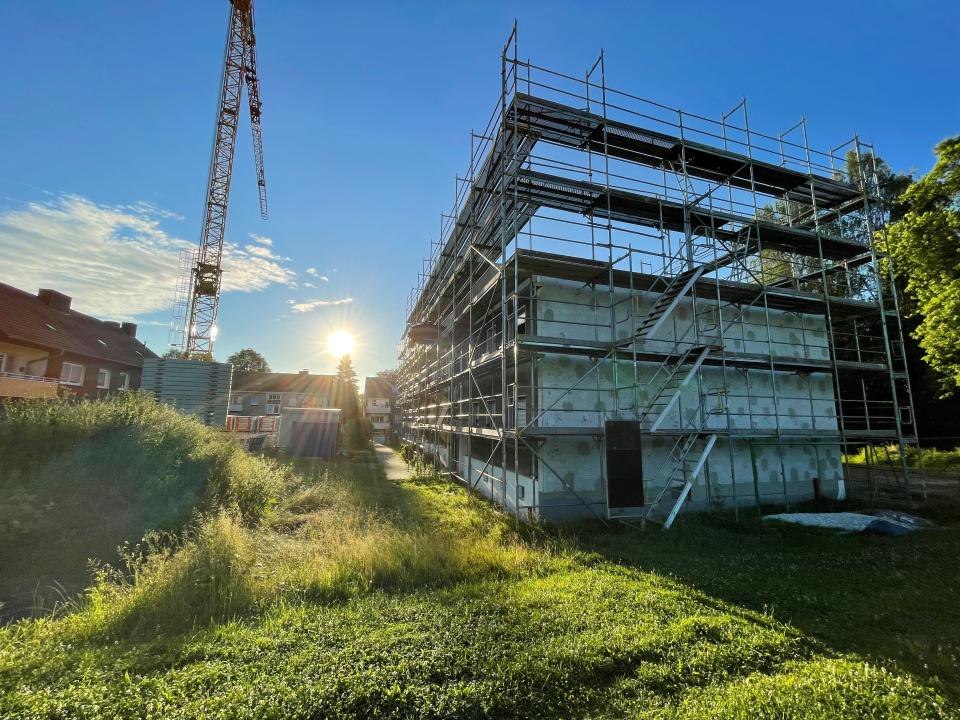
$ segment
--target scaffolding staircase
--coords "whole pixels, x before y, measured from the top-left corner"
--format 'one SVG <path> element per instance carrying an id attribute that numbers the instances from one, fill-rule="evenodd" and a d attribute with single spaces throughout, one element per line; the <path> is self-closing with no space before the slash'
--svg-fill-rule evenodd
<path id="1" fill-rule="evenodd" d="M 683 391 L 693 379 L 705 361 L 713 351 L 720 350 L 718 345 L 698 345 L 694 344 L 678 355 L 671 355 L 664 359 L 647 385 L 655 384 L 657 375 L 664 375 L 648 402 L 638 414 L 638 420 L 642 423 L 652 419 L 649 432 L 656 432 L 679 401 Z"/>
<path id="2" fill-rule="evenodd" d="M 646 508 L 642 516 L 644 522 L 661 523 L 665 529 L 669 528 L 682 507 L 696 479 L 700 474 L 717 439 L 717 434 L 705 432 L 708 414 L 701 404 L 700 413 L 702 420 L 695 428 L 683 431 L 671 448 L 667 456 L 654 473 L 652 482 L 663 486 L 657 496 Z M 647 402 L 637 414 L 638 424 L 650 423 L 648 432 L 655 433 L 678 404 L 685 389 L 695 377 L 711 353 L 723 349 L 718 345 L 689 343 L 684 350 L 668 354 L 645 385 L 656 388 Z M 666 517 L 659 514 L 669 500 L 670 504 Z M 675 350 L 682 344 L 676 343 Z"/>
<path id="3" fill-rule="evenodd" d="M 647 507 L 642 517 L 644 522 L 661 523 L 664 529 L 668 529 L 679 513 L 717 440 L 716 433 L 704 434 L 707 415 L 701 408 L 702 423 L 694 430 L 681 434 L 653 476 L 662 483 L 662 489 Z M 636 417 L 641 424 L 650 421 L 649 433 L 657 432 L 679 402 L 684 390 L 696 376 L 711 353 L 723 349 L 720 345 L 690 343 L 681 351 L 682 341 L 674 343 L 674 351 L 666 355 L 646 385 L 657 388 Z M 722 258 L 700 263 L 674 276 L 635 330 L 633 338 L 640 341 L 650 338 L 664 323 L 683 298 L 689 292 L 704 273 L 728 263 L 734 255 L 732 252 Z M 658 514 L 670 500 L 669 510 L 664 518 Z"/>
<path id="4" fill-rule="evenodd" d="M 709 244 L 702 246 L 701 250 L 688 261 L 692 266 L 672 277 L 647 314 L 635 329 L 634 340 L 643 340 L 651 338 L 660 328 L 685 296 L 689 293 L 700 278 L 705 275 L 732 264 L 745 265 L 745 259 L 756 243 L 752 241 L 750 227 L 737 233 L 737 242 L 731 243 L 719 237 L 714 238 L 725 252 L 717 255 L 713 246 Z"/>
<path id="5" fill-rule="evenodd" d="M 667 456 L 654 474 L 655 482 L 663 486 L 653 502 L 649 504 L 643 516 L 644 522 L 662 522 L 664 529 L 669 528 L 686 500 L 694 482 L 701 472 L 717 438 L 715 433 L 704 433 L 707 421 L 707 412 L 701 407 L 700 414 L 702 421 L 694 430 L 683 433 L 675 442 Z M 655 433 L 678 404 L 684 390 L 695 377 L 709 355 L 721 347 L 714 345 L 699 345 L 693 344 L 679 355 L 665 359 L 654 375 L 665 372 L 666 376 L 637 418 L 641 423 L 652 419 L 648 432 Z M 666 500 L 673 500 L 666 517 L 658 517 L 658 513 Z"/>
<path id="6" fill-rule="evenodd" d="M 676 440 L 669 453 L 656 472 L 654 482 L 662 484 L 662 488 L 647 508 L 643 516 L 643 521 L 662 525 L 663 529 L 669 529 L 685 503 L 696 480 L 703 471 L 706 461 L 718 438 L 716 433 L 702 433 L 707 420 L 704 414 L 704 421 L 698 430 L 683 434 Z"/>
<path id="7" fill-rule="evenodd" d="M 662 325 L 682 299 L 706 270 L 705 264 L 700 266 L 687 270 L 673 277 L 667 287 L 656 300 L 650 311 L 635 331 L 635 338 L 643 339 L 654 334 Z"/>

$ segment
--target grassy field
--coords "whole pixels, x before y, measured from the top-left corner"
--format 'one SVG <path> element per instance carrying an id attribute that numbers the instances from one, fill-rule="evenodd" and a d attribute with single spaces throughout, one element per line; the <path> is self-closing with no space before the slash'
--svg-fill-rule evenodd
<path id="1" fill-rule="evenodd" d="M 330 465 L 285 466 L 235 453 L 207 431 L 190 424 L 179 441 L 200 468 L 219 480 L 193 489 L 200 509 L 179 536 L 161 535 L 126 555 L 122 571 L 102 572 L 82 598 L 53 618 L 25 620 L 0 631 L 0 716 L 4 717 L 601 718 L 931 718 L 956 716 L 960 697 L 960 613 L 957 609 L 959 535 L 955 528 L 906 538 L 841 537 L 803 528 L 688 518 L 668 534 L 586 525 L 557 531 L 534 527 L 518 528 L 484 502 L 421 472 L 402 482 L 387 482 L 368 455 Z M 24 458 L 18 488 L 65 452 L 77 452 L 77 441 Z M 142 420 L 158 425 L 154 443 L 165 448 L 168 418 L 137 404 Z M 92 419 L 76 437 L 86 441 L 127 427 Z M 133 503 L 164 502 L 167 493 L 151 489 Z M 154 515 L 169 523 L 182 510 Z M 125 452 L 135 457 L 139 430 Z"/>

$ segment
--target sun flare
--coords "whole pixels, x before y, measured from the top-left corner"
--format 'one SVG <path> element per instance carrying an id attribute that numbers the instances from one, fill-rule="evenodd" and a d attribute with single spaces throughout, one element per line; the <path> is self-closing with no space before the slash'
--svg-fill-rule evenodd
<path id="1" fill-rule="evenodd" d="M 353 335 L 349 332 L 345 330 L 338 330 L 329 335 L 327 341 L 327 347 L 330 353 L 338 357 L 352 353 L 355 346 L 355 341 Z"/>

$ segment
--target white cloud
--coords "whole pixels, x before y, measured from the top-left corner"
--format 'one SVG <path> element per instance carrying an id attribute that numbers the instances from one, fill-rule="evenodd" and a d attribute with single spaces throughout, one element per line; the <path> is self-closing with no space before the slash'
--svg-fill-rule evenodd
<path id="1" fill-rule="evenodd" d="M 348 297 L 334 300 L 312 300 L 298 303 L 293 301 L 288 301 L 291 306 L 292 311 L 298 313 L 304 313 L 313 311 L 321 307 L 326 307 L 347 304 L 354 302 L 352 297 Z"/>
<path id="2" fill-rule="evenodd" d="M 320 275 L 316 268 L 312 267 L 308 267 L 305 272 L 310 275 L 316 278 L 322 282 L 329 282 L 329 277 L 324 275 Z"/>
<path id="3" fill-rule="evenodd" d="M 67 194 L 0 213 L 0 280 L 34 293 L 40 287 L 51 287 L 72 296 L 76 310 L 111 319 L 132 319 L 138 315 L 164 310 L 171 306 L 178 273 L 178 257 L 181 250 L 193 248 L 196 244 L 166 233 L 159 220 L 179 217 L 147 202 L 110 206 L 95 203 L 81 196 Z M 223 259 L 223 291 L 251 291 L 264 289 L 273 284 L 293 285 L 296 276 L 276 255 L 257 252 L 266 248 L 225 243 Z"/>
<path id="4" fill-rule="evenodd" d="M 309 282 L 305 282 L 303 287 L 307 288 L 316 289 L 317 287 L 318 286 L 313 283 Z"/>
<path id="5" fill-rule="evenodd" d="M 273 241 L 271 238 L 254 233 L 250 233 L 249 237 L 256 243 L 267 246 L 273 246 Z"/>
<path id="6" fill-rule="evenodd" d="M 250 254 L 259 257 L 277 260 L 284 260 L 279 256 L 275 255 L 269 248 L 259 245 L 255 245 L 247 244 L 244 249 Z"/>
<path id="7" fill-rule="evenodd" d="M 166 219 L 185 220 L 184 216 L 174 212 L 162 209 L 157 206 L 153 203 L 148 201 L 138 201 L 130 205 L 121 205 L 116 208 L 127 210 L 139 215 L 146 215 Z M 49 196 L 54 194 L 45 191 Z"/>

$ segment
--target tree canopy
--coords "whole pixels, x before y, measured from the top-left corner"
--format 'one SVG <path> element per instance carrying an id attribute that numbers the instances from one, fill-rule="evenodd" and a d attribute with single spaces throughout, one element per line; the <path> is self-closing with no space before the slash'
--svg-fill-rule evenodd
<path id="1" fill-rule="evenodd" d="M 349 354 L 345 354 L 339 360 L 336 373 L 337 378 L 344 382 L 349 383 L 356 389 L 358 384 L 358 376 L 352 364 L 351 358 Z"/>
<path id="2" fill-rule="evenodd" d="M 359 400 L 358 377 L 349 354 L 345 354 L 339 360 L 335 377 L 333 405 L 341 409 L 341 419 L 344 429 L 344 443 L 351 449 L 359 449 L 365 446 L 369 436 L 369 432 Z"/>
<path id="3" fill-rule="evenodd" d="M 258 372 L 269 373 L 271 370 L 265 358 L 258 352 L 250 348 L 238 350 L 227 358 L 227 363 L 232 364 L 234 372 Z"/>
<path id="4" fill-rule="evenodd" d="M 903 279 L 910 302 L 907 310 L 921 319 L 914 334 L 925 354 L 924 359 L 942 375 L 942 391 L 951 395 L 960 385 L 960 136 L 941 141 L 936 148 L 938 161 L 930 172 L 907 189 L 900 199 L 903 216 L 889 227 L 890 252 L 894 259 L 898 276 Z"/>

